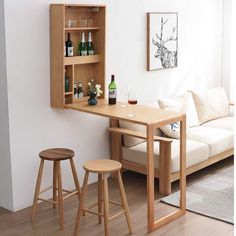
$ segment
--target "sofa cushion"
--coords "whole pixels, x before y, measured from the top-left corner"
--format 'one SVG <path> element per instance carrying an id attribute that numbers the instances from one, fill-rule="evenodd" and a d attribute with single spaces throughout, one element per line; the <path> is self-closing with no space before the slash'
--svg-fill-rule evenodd
<path id="1" fill-rule="evenodd" d="M 191 140 L 187 140 L 186 151 L 186 166 L 188 167 L 208 159 L 209 154 L 209 150 L 208 145 L 195 141 Z M 146 142 L 144 142 L 130 148 L 122 147 L 122 158 L 125 160 L 137 163 L 142 165 L 146 165 L 147 159 L 146 146 Z M 179 171 L 179 140 L 173 140 L 173 141 L 171 145 L 171 173 L 173 173 Z M 159 168 L 159 142 L 154 142 L 154 164 L 155 168 Z"/>
<path id="2" fill-rule="evenodd" d="M 199 125 L 198 117 L 197 113 L 193 99 L 192 94 L 189 92 L 187 92 L 182 95 L 183 96 L 179 96 L 169 99 L 159 99 L 158 102 L 161 109 L 165 109 L 172 110 L 178 112 L 184 113 L 186 114 L 187 122 L 187 127 L 193 127 Z"/>
<path id="3" fill-rule="evenodd" d="M 233 132 L 229 130 L 218 128 L 209 127 L 203 126 L 197 126 L 199 127 L 194 127 L 188 130 L 187 137 L 189 139 L 204 143 L 208 145 L 209 147 L 209 157 L 211 157 L 215 155 L 225 151 L 231 148 L 233 148 L 234 142 Z"/>
<path id="4" fill-rule="evenodd" d="M 234 117 L 230 116 L 226 117 L 219 118 L 211 121 L 205 122 L 202 126 L 206 127 L 221 128 L 229 130 L 234 131 Z"/>
<path id="5" fill-rule="evenodd" d="M 221 87 L 217 87 L 219 88 L 213 88 L 203 91 L 191 91 L 192 93 L 196 108 L 200 124 L 218 118 L 226 116 L 229 116 L 229 102 L 226 94 L 224 89 Z"/>

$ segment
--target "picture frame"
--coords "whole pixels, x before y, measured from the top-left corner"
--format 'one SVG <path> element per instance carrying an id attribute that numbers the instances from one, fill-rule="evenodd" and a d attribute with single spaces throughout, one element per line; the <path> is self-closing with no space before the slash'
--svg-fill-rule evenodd
<path id="1" fill-rule="evenodd" d="M 147 70 L 149 71 L 163 69 L 172 68 L 177 67 L 178 63 L 178 12 L 148 12 L 147 15 Z"/>

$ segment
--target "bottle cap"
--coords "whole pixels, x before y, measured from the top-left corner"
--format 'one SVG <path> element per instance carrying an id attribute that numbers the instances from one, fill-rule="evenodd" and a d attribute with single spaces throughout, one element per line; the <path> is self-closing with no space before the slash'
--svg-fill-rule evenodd
<path id="1" fill-rule="evenodd" d="M 82 34 L 82 38 L 81 42 L 84 43 L 85 41 L 85 35 L 83 31 Z"/>
<path id="2" fill-rule="evenodd" d="M 92 37 L 91 32 L 89 32 L 88 37 L 88 42 L 92 42 Z"/>
<path id="3" fill-rule="evenodd" d="M 115 75 L 111 75 L 111 80 L 114 81 L 115 77 Z"/>

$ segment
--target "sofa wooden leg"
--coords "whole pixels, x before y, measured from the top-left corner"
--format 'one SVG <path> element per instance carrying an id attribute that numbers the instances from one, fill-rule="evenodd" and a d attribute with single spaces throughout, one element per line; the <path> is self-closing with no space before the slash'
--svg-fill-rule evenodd
<path id="1" fill-rule="evenodd" d="M 164 142 L 160 142 L 160 150 L 159 169 L 159 192 L 164 195 L 169 195 L 171 192 L 171 143 Z"/>

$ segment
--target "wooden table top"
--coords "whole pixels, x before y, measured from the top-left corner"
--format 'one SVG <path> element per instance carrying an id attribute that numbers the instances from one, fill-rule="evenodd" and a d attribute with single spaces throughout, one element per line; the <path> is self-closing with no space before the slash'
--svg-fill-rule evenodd
<path id="1" fill-rule="evenodd" d="M 88 105 L 88 101 L 83 101 L 76 103 L 66 105 L 66 108 L 101 116 L 120 120 L 131 121 L 129 122 L 145 125 L 159 124 L 161 126 L 166 124 L 175 122 L 181 120 L 184 114 L 177 112 L 170 111 L 147 106 L 139 105 L 134 105 L 134 116 L 132 117 L 127 116 L 131 113 L 132 105 L 128 105 L 127 103 L 125 107 L 121 106 L 126 103 L 119 102 L 115 105 L 109 105 L 107 99 L 98 99 L 97 105 L 92 106 Z"/>

